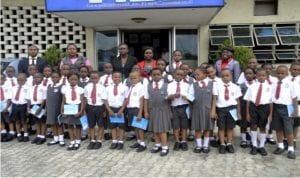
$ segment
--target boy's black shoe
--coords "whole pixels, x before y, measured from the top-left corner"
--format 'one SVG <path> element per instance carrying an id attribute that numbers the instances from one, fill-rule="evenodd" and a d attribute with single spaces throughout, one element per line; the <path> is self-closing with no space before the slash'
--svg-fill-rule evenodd
<path id="1" fill-rule="evenodd" d="M 188 149 L 188 147 L 187 142 L 182 142 L 181 144 L 181 148 L 183 151 L 187 151 Z"/>
<path id="2" fill-rule="evenodd" d="M 94 146 L 93 149 L 100 149 L 102 146 L 102 142 L 99 142 L 97 141 Z"/>
<path id="3" fill-rule="evenodd" d="M 210 152 L 210 149 L 207 147 L 203 147 L 202 152 L 207 154 L 208 153 Z"/>
<path id="4" fill-rule="evenodd" d="M 155 146 L 151 149 L 151 153 L 159 153 L 157 152 L 161 151 L 162 148 L 157 146 Z"/>
<path id="5" fill-rule="evenodd" d="M 70 144 L 67 148 L 68 151 L 74 150 L 74 144 Z"/>
<path id="6" fill-rule="evenodd" d="M 180 143 L 179 142 L 175 142 L 173 149 L 175 151 L 179 151 L 180 149 Z"/>
<path id="7" fill-rule="evenodd" d="M 46 138 L 41 138 L 35 143 L 38 145 L 44 144 L 46 142 Z"/>
<path id="8" fill-rule="evenodd" d="M 283 153 L 284 151 L 284 149 L 277 147 L 276 150 L 273 151 L 273 154 L 275 154 L 279 155 Z"/>
<path id="9" fill-rule="evenodd" d="M 131 148 L 137 148 L 141 145 L 140 144 L 136 142 L 135 144 L 134 142 L 134 144 L 129 147 Z"/>
<path id="10" fill-rule="evenodd" d="M 194 153 L 201 153 L 202 149 L 200 146 L 196 146 L 193 150 Z"/>
<path id="11" fill-rule="evenodd" d="M 111 135 L 109 134 L 111 133 L 105 133 L 104 135 L 104 139 L 107 140 L 108 140 L 112 139 Z"/>
<path id="12" fill-rule="evenodd" d="M 35 137 L 31 142 L 32 144 L 36 144 L 40 139 L 39 137 Z"/>
<path id="13" fill-rule="evenodd" d="M 145 151 L 147 147 L 145 146 L 139 145 L 139 146 L 136 150 L 136 152 L 141 152 Z"/>
<path id="14" fill-rule="evenodd" d="M 235 152 L 234 148 L 232 144 L 229 145 L 228 144 L 226 148 L 229 153 L 234 153 Z"/>
<path id="15" fill-rule="evenodd" d="M 80 148 L 80 144 L 76 143 L 75 143 L 73 147 L 73 150 L 78 150 Z"/>
<path id="16" fill-rule="evenodd" d="M 57 141 L 52 140 L 52 141 L 46 144 L 49 146 L 55 145 L 60 143 L 61 142 Z"/>
<path id="17" fill-rule="evenodd" d="M 272 138 L 266 138 L 266 143 L 268 143 L 272 145 L 275 145 L 276 143 L 276 141 Z"/>
<path id="18" fill-rule="evenodd" d="M 219 153 L 221 154 L 225 154 L 226 152 L 226 146 L 224 145 L 220 145 L 219 148 Z"/>
<path id="19" fill-rule="evenodd" d="M 23 141 L 24 142 L 28 142 L 29 141 L 29 137 L 28 136 L 24 136 Z"/>
<path id="20" fill-rule="evenodd" d="M 118 147 L 118 143 L 113 143 L 110 145 L 110 149 L 116 149 Z"/>
<path id="21" fill-rule="evenodd" d="M 117 150 L 122 150 L 124 146 L 124 144 L 122 143 L 117 143 Z"/>
<path id="22" fill-rule="evenodd" d="M 1 142 L 6 142 L 7 140 L 7 133 L 1 133 Z"/>
<path id="23" fill-rule="evenodd" d="M 13 140 L 15 136 L 13 134 L 9 133 L 8 133 L 6 137 L 6 140 L 7 142 Z"/>
<path id="24" fill-rule="evenodd" d="M 288 151 L 287 156 L 287 158 L 292 159 L 296 159 L 296 156 L 294 151 Z"/>
<path id="25" fill-rule="evenodd" d="M 169 149 L 163 149 L 160 153 L 161 158 L 162 157 L 166 156 L 169 152 Z"/>
<path id="26" fill-rule="evenodd" d="M 251 149 L 250 154 L 252 155 L 256 155 L 257 153 L 257 147 L 254 147 L 254 145 Z"/>
<path id="27" fill-rule="evenodd" d="M 90 142 L 87 148 L 88 150 L 92 150 L 94 148 L 95 144 L 95 142 Z"/>
<path id="28" fill-rule="evenodd" d="M 21 142 L 25 139 L 24 138 L 21 134 L 21 136 L 17 136 L 17 140 L 20 142 Z"/>
<path id="29" fill-rule="evenodd" d="M 241 141 L 240 146 L 240 147 L 245 148 L 249 147 L 248 146 L 247 141 Z"/>
<path id="30" fill-rule="evenodd" d="M 268 154 L 264 147 L 260 148 L 258 148 L 257 152 L 261 154 L 262 156 L 266 156 Z"/>

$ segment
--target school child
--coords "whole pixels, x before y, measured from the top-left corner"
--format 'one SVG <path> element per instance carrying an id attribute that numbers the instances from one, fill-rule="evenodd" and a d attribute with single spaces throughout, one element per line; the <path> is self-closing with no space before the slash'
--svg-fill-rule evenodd
<path id="1" fill-rule="evenodd" d="M 248 86 L 248 88 L 243 98 L 246 102 L 246 117 L 247 121 L 251 123 L 251 139 L 252 147 L 250 153 L 251 155 L 255 155 L 259 153 L 263 156 L 267 156 L 267 152 L 264 147 L 266 135 L 266 125 L 271 122 L 273 109 L 272 102 L 272 86 L 268 84 L 266 80 L 267 76 L 265 69 L 257 69 L 256 76 L 257 82 L 254 83 Z M 247 80 L 247 75 L 248 71 L 245 71 L 245 76 Z M 258 146 L 257 140 L 259 140 L 259 144 Z M 257 129 L 259 128 L 259 134 Z"/>
<path id="2" fill-rule="evenodd" d="M 168 88 L 167 91 L 168 95 L 168 99 L 171 101 L 171 105 L 173 117 L 172 124 L 175 142 L 173 149 L 173 150 L 177 151 L 181 149 L 180 148 L 184 151 L 188 150 L 188 146 L 186 141 L 187 135 L 187 130 L 189 125 L 188 116 L 186 112 L 186 110 L 189 105 L 187 98 L 188 94 L 189 86 L 190 85 L 182 80 L 185 75 L 184 71 L 180 69 L 176 69 L 174 72 L 174 81 L 168 84 Z M 179 137 L 179 133 L 181 136 L 181 141 L 180 143 Z"/>
<path id="3" fill-rule="evenodd" d="M 62 89 L 63 99 L 62 98 L 61 115 L 64 117 L 63 122 L 64 124 L 68 124 L 68 128 L 70 140 L 70 143 L 67 149 L 68 150 L 78 150 L 80 146 L 81 140 L 80 141 L 81 131 L 81 123 L 79 118 L 81 117 L 84 111 L 84 100 L 83 96 L 84 92 L 84 89 L 78 86 L 79 76 L 78 74 L 74 73 L 68 76 L 69 85 L 65 85 Z M 74 115 L 65 115 L 64 112 L 64 105 L 77 105 L 78 107 L 78 111 L 79 112 Z"/>
<path id="4" fill-rule="evenodd" d="M 124 116 L 124 111 L 126 103 L 125 102 L 126 87 L 122 83 L 122 73 L 118 71 L 114 71 L 112 75 L 113 85 L 110 85 L 106 87 L 105 93 L 103 96 L 105 106 L 108 112 L 109 117 L 110 116 L 115 116 L 115 114 L 120 117 Z M 111 131 L 112 138 L 112 142 L 110 146 L 110 149 L 114 150 L 112 149 L 122 150 L 124 146 L 124 134 L 125 124 L 123 123 L 111 123 L 109 119 L 109 127 Z"/>
<path id="5" fill-rule="evenodd" d="M 113 85 L 112 76 L 113 68 L 111 63 L 105 63 L 103 67 L 104 67 L 104 74 L 105 75 L 101 76 L 99 83 L 105 87 L 110 86 L 108 85 Z"/>
<path id="6" fill-rule="evenodd" d="M 270 63 L 264 63 L 263 65 L 262 63 L 262 68 L 266 70 L 267 75 L 267 79 L 266 79 L 270 86 L 271 84 L 272 86 L 276 84 L 278 80 L 277 79 L 276 77 L 272 76 L 273 68 L 272 64 Z M 266 137 L 266 143 L 268 143 L 274 145 L 276 144 L 276 142 L 273 138 L 272 131 L 272 129 L 269 129 L 268 133 Z"/>
<path id="7" fill-rule="evenodd" d="M 242 148 L 246 148 L 248 147 L 247 138 L 247 129 L 250 125 L 250 123 L 246 118 L 246 104 L 247 102 L 243 98 L 248 88 L 256 82 L 255 79 L 255 72 L 253 68 L 248 68 L 250 67 L 246 68 L 243 74 L 245 78 L 245 82 L 244 82 L 239 85 L 241 89 L 242 95 L 241 100 L 240 98 L 241 110 L 241 115 L 242 117 L 239 123 L 241 135 L 241 140 L 240 145 Z"/>
<path id="8" fill-rule="evenodd" d="M 16 71 L 15 73 L 15 68 L 11 66 L 7 66 L 5 71 L 6 75 L 6 82 L 5 80 L 6 85 L 7 85 L 11 88 L 16 85 L 17 85 L 17 78 L 15 77 Z"/>
<path id="9" fill-rule="evenodd" d="M 233 138 L 233 129 L 235 126 L 235 121 L 233 117 L 229 112 L 233 109 L 237 109 L 237 116 L 239 120 L 241 118 L 240 111 L 240 107 L 239 98 L 242 96 L 240 88 L 235 84 L 231 82 L 232 78 L 232 74 L 229 69 L 225 69 L 221 71 L 222 84 L 220 83 L 216 86 L 213 87 L 213 97 L 212 118 L 217 119 L 217 122 L 220 142 L 219 153 L 221 154 L 225 154 L 227 150 L 230 154 L 235 152 L 234 148 L 232 144 Z M 227 141 L 226 139 L 227 144 L 225 146 L 225 133 L 227 136 Z"/>
<path id="10" fill-rule="evenodd" d="M 92 71 L 90 77 L 91 83 L 87 84 L 84 89 L 84 96 L 86 103 L 86 107 L 85 107 L 88 120 L 89 132 L 90 142 L 87 148 L 87 149 L 91 150 L 92 149 L 100 149 L 102 145 L 103 136 L 104 132 L 103 121 L 103 113 L 105 109 L 103 105 L 103 96 L 105 91 L 105 87 L 100 84 L 99 83 L 100 76 L 98 72 L 96 71 Z M 95 131 L 95 127 L 97 123 L 98 129 L 98 133 L 96 137 Z"/>
<path id="11" fill-rule="evenodd" d="M 45 68 L 44 66 L 43 73 L 44 77 L 42 82 L 43 86 L 47 87 L 47 86 L 52 84 L 51 76 L 52 74 L 52 68 L 50 66 L 46 66 Z"/>
<path id="12" fill-rule="evenodd" d="M 148 85 L 149 81 L 148 79 L 141 76 L 140 75 L 139 79 L 142 84 L 146 87 Z M 132 83 L 130 77 L 128 78 L 126 78 L 123 83 L 125 83 L 123 84 L 129 88 L 131 87 Z M 141 70 L 140 66 L 136 65 L 135 64 L 132 68 L 132 72 L 135 71 L 136 71 L 141 74 Z"/>
<path id="13" fill-rule="evenodd" d="M 37 130 L 35 139 L 33 139 L 31 143 L 39 145 L 44 143 L 46 140 L 45 136 L 46 130 L 46 117 L 42 116 L 43 117 L 39 118 L 36 116 L 39 115 L 42 109 L 44 109 L 45 105 L 47 92 L 47 88 L 42 84 L 43 76 L 41 73 L 35 73 L 33 77 L 34 85 L 29 87 L 29 91 L 27 97 L 30 108 L 28 109 L 32 118 L 35 122 L 35 126 L 36 130 Z M 36 113 L 31 113 L 30 110 L 34 105 L 40 106 L 39 107 L 35 112 Z"/>
<path id="14" fill-rule="evenodd" d="M 209 139 L 210 131 L 214 129 L 214 122 L 211 118 L 212 96 L 213 84 L 214 83 L 207 78 L 207 71 L 204 67 L 200 67 L 195 69 L 195 75 L 197 82 L 193 83 L 189 90 L 189 95 L 188 99 L 192 102 L 192 110 L 191 125 L 191 129 L 196 131 L 195 135 L 196 139 L 196 145 L 193 152 L 198 153 L 202 152 L 205 153 L 209 153 Z M 202 142 L 202 136 L 204 136 L 203 145 Z"/>
<path id="15" fill-rule="evenodd" d="M 86 66 L 81 66 L 79 71 L 80 79 L 78 85 L 79 87 L 83 88 L 90 82 L 89 73 L 89 68 Z"/>
<path id="16" fill-rule="evenodd" d="M 64 86 L 69 85 L 68 77 L 71 73 L 71 66 L 68 64 L 63 64 L 63 65 L 60 72 L 61 72 L 61 76 L 60 83 Z"/>
<path id="17" fill-rule="evenodd" d="M 33 78 L 34 74 L 36 74 L 38 71 L 38 69 L 36 65 L 31 64 L 31 65 L 28 66 L 28 72 L 29 76 L 27 78 L 26 85 L 30 86 L 28 87 L 34 86 L 35 83 Z"/>
<path id="18" fill-rule="evenodd" d="M 172 75 L 168 74 L 166 71 L 166 62 L 165 60 L 160 58 L 160 59 L 157 60 L 157 68 L 158 68 L 163 72 L 162 74 L 162 78 L 163 78 L 165 82 L 169 83 L 174 80 L 173 79 Z"/>
<path id="19" fill-rule="evenodd" d="M 143 110 L 144 89 L 144 85 L 139 81 L 141 81 L 140 76 L 140 72 L 136 71 L 132 71 L 134 72 L 131 72 L 129 77 L 130 77 L 131 86 L 126 93 L 126 102 L 128 121 L 128 125 L 132 127 L 132 125 L 133 117 L 136 116 L 138 120 L 142 118 Z M 134 128 L 137 140 L 137 142 L 129 147 L 132 148 L 136 148 L 137 153 L 138 152 L 142 152 L 147 149 L 146 148 L 146 144 L 144 140 L 144 132 L 143 130 L 138 128 Z"/>
<path id="20" fill-rule="evenodd" d="M 298 105 L 300 105 L 300 72 L 300 64 L 298 63 L 292 63 L 289 70 L 290 70 L 290 74 L 289 79 L 293 82 L 295 86 L 295 90 L 298 91 L 297 94 Z M 298 133 L 298 128 L 300 125 L 300 117 L 296 117 L 295 119 L 294 117 L 294 127 L 293 131 L 294 139 L 294 146 L 296 149 L 296 141 Z M 284 141 L 285 144 L 286 142 L 286 148 L 288 147 L 287 140 L 286 138 Z"/>
<path id="21" fill-rule="evenodd" d="M 294 139 L 293 134 L 293 122 L 294 120 L 289 117 L 287 107 L 289 105 L 293 105 L 295 111 L 291 115 L 291 117 L 297 117 L 298 111 L 297 92 L 300 92 L 295 90 L 295 87 L 292 82 L 288 77 L 288 68 L 283 65 L 279 65 L 276 70 L 277 78 L 278 78 L 278 82 L 274 84 L 273 89 L 273 95 L 272 99 L 273 103 L 273 117 L 272 121 L 271 126 L 276 131 L 278 146 L 276 150 L 273 153 L 278 155 L 283 153 L 284 149 L 283 138 L 285 132 L 288 142 L 288 150 L 287 157 L 290 159 L 295 159 L 296 157 L 294 149 L 293 140 Z"/>
<path id="22" fill-rule="evenodd" d="M 53 140 L 46 145 L 50 146 L 53 145 L 58 144 L 61 146 L 65 146 L 63 130 L 62 125 L 61 126 L 59 122 L 58 124 L 58 118 L 61 112 L 62 95 L 61 92 L 62 88 L 62 84 L 58 81 L 60 81 L 60 74 L 55 72 L 53 72 L 51 76 L 51 78 L 52 84 L 48 85 L 47 89 L 46 106 L 46 114 L 47 118 L 46 120 L 46 124 L 51 126 L 53 134 Z"/>
<path id="23" fill-rule="evenodd" d="M 248 58 L 247 68 L 250 68 L 254 70 L 254 73 L 257 69 L 258 65 L 257 59 L 255 58 L 250 58 L 249 60 Z M 242 85 L 240 84 L 247 82 L 246 78 L 245 77 L 245 72 L 242 72 L 239 77 L 238 81 L 237 82 L 238 85 Z"/>
<path id="24" fill-rule="evenodd" d="M 4 74 L 1 74 L 0 83 L 1 83 L 0 90 L 1 108 L 1 142 L 5 142 L 13 140 L 13 139 L 15 135 L 13 122 L 9 116 L 9 108 L 11 104 L 12 94 L 10 85 L 6 82 L 5 83 L 6 78 Z M 9 131 L 6 130 L 6 125 L 10 126 L 9 127 Z"/>
<path id="25" fill-rule="evenodd" d="M 177 50 L 175 50 L 174 52 L 173 50 L 172 56 L 173 62 L 166 67 L 166 72 L 172 75 L 174 74 L 172 73 L 176 70 L 174 69 L 179 69 L 182 63 L 182 60 L 183 56 L 181 51 Z"/>
<path id="26" fill-rule="evenodd" d="M 28 85 L 24 84 L 26 83 L 26 77 L 27 77 L 25 73 L 19 73 L 17 79 L 18 84 L 13 87 L 12 90 L 12 112 L 11 116 L 12 120 L 16 122 L 16 123 L 17 140 L 20 142 L 25 141 L 23 142 L 27 142 L 29 141 L 29 137 L 27 123 L 27 108 L 29 108 L 28 101 L 26 98 L 27 97 L 29 93 L 29 89 Z M 21 131 L 21 126 L 22 126 L 24 130 L 24 134 L 22 136 Z"/>
<path id="27" fill-rule="evenodd" d="M 160 156 L 165 156 L 168 154 L 169 150 L 167 142 L 167 132 L 171 129 L 171 125 L 170 116 L 171 115 L 170 110 L 169 104 L 167 98 L 167 93 L 168 83 L 162 79 L 162 71 L 158 68 L 154 68 L 151 72 L 152 81 L 149 84 L 146 90 L 144 98 L 145 98 L 144 111 L 144 116 L 149 119 L 149 131 L 154 131 L 155 146 L 151 149 L 151 153 L 156 153 L 160 151 Z"/>

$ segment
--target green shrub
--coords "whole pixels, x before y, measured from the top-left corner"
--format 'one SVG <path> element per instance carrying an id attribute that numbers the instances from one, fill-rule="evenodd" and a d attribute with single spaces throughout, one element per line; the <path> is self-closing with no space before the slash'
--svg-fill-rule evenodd
<path id="1" fill-rule="evenodd" d="M 45 52 L 43 57 L 53 69 L 53 70 L 57 71 L 58 69 L 59 63 L 61 59 L 61 58 L 65 56 L 65 52 L 64 54 L 59 48 L 58 49 L 56 45 L 53 45 L 48 48 L 47 49 Z"/>

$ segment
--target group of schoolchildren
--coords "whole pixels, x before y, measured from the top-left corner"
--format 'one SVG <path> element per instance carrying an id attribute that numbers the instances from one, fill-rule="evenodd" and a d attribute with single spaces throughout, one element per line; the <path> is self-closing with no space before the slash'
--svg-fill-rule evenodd
<path id="1" fill-rule="evenodd" d="M 135 132 L 136 142 L 129 147 L 143 153 L 147 148 L 143 129 L 131 126 L 134 118 L 139 122 L 143 118 L 149 121 L 147 130 L 153 133 L 155 143 L 150 153 L 156 153 L 160 152 L 160 156 L 165 156 L 169 153 L 168 142 L 168 133 L 173 128 L 174 142 L 173 151 L 188 150 L 187 138 L 189 133 L 195 136 L 195 146 L 193 150 L 196 153 L 210 153 L 209 145 L 214 138 L 213 133 L 216 123 L 218 128 L 219 154 L 234 153 L 233 140 L 234 134 L 233 130 L 237 122 L 241 129 L 241 147 L 245 148 L 249 145 L 246 138 L 246 133 L 249 126 L 251 131 L 251 149 L 250 154 L 254 155 L 258 153 L 264 156 L 268 154 L 264 147 L 268 130 L 276 130 L 278 146 L 273 154 L 282 154 L 286 148 L 288 151 L 287 158 L 296 159 L 294 148 L 299 124 L 298 106 L 300 98 L 300 65 L 296 63 L 291 64 L 289 71 L 286 66 L 281 65 L 277 67 L 275 77 L 271 77 L 272 69 L 272 64 L 264 64 L 261 69 L 257 67 L 257 62 L 255 58 L 249 59 L 248 66 L 241 75 L 237 84 L 232 82 L 232 72 L 226 68 L 222 70 L 220 78 L 216 76 L 216 71 L 213 65 L 205 63 L 195 69 L 192 75 L 189 66 L 181 61 L 183 54 L 179 51 L 173 51 L 173 63 L 167 66 L 163 59 L 157 59 L 157 68 L 152 69 L 148 77 L 142 78 L 140 66 L 135 65 L 128 78 L 122 81 L 122 73 L 114 71 L 110 62 L 104 65 L 105 74 L 101 77 L 98 71 L 90 71 L 87 67 L 81 66 L 79 74 L 72 73 L 70 65 L 63 65 L 59 74 L 52 71 L 51 67 L 45 67 L 43 73 L 38 73 L 35 65 L 29 65 L 28 71 L 29 75 L 21 73 L 15 78 L 15 72 L 13 67 L 7 67 L 6 75 L 1 74 L 1 129 L 1 141 L 10 141 L 16 136 L 18 141 L 23 142 L 29 141 L 28 126 L 33 120 L 36 130 L 36 136 L 31 142 L 38 145 L 46 143 L 46 129 L 50 126 L 53 133 L 53 140 L 47 144 L 65 146 L 64 130 L 68 130 L 69 136 L 69 143 L 66 150 L 76 150 L 80 148 L 82 127 L 80 119 L 83 115 L 87 115 L 89 143 L 87 149 L 101 149 L 103 139 L 105 122 L 108 122 L 109 127 L 112 138 L 110 149 L 122 150 L 124 146 L 125 129 L 129 127 Z M 77 105 L 78 112 L 73 115 L 64 114 L 65 105 Z M 124 123 L 111 123 L 109 117 L 126 117 Z"/>

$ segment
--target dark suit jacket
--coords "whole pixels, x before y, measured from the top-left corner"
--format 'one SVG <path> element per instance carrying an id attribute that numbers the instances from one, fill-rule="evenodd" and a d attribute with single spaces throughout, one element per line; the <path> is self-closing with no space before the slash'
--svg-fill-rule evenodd
<path id="1" fill-rule="evenodd" d="M 123 70 L 122 65 L 122 64 L 120 56 L 115 58 L 114 57 L 111 61 L 111 65 L 112 63 L 113 69 L 114 71 L 118 71 L 122 73 L 124 76 L 125 74 L 125 78 L 128 78 L 129 77 L 129 73 L 130 73 L 133 66 L 138 62 L 136 58 L 132 56 L 128 56 L 127 62 L 126 62 Z"/>
<path id="2" fill-rule="evenodd" d="M 18 66 L 18 72 L 21 73 L 26 73 L 28 76 L 28 74 L 29 58 L 22 58 L 19 63 Z M 39 73 L 43 73 L 43 70 L 44 68 L 47 64 L 47 62 L 43 59 L 39 57 L 37 59 L 37 63 L 36 63 L 38 70 Z"/>

